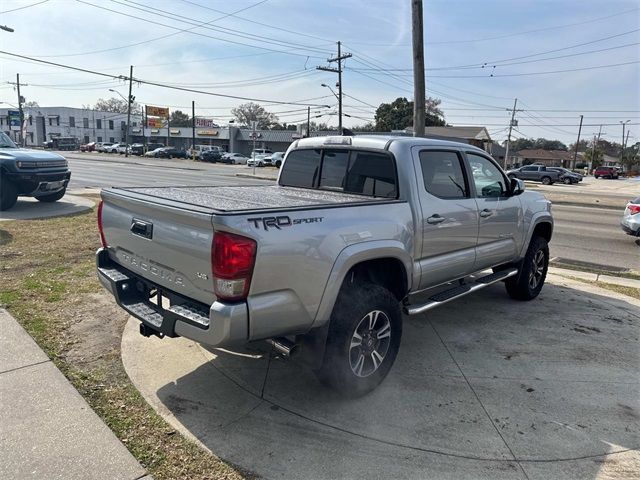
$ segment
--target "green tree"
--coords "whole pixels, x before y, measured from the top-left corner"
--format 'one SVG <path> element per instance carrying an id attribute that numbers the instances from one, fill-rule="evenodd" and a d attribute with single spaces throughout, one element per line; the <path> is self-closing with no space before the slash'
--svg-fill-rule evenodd
<path id="1" fill-rule="evenodd" d="M 253 121 L 257 121 L 258 125 L 257 128 L 266 129 L 270 128 L 278 123 L 278 117 L 264 109 L 262 106 L 252 102 L 249 102 L 232 109 L 231 112 L 238 124 L 242 126 L 249 127 L 251 126 Z"/>
<path id="2" fill-rule="evenodd" d="M 126 100 L 121 98 L 116 97 L 112 97 L 107 99 L 100 98 L 96 103 L 93 108 L 93 109 L 105 112 L 122 113 L 127 114 L 128 106 Z M 131 106 L 131 113 L 134 115 L 142 115 L 142 110 L 141 105 L 134 101 Z"/>
<path id="3" fill-rule="evenodd" d="M 565 144 L 557 140 L 551 140 L 544 138 L 532 139 L 534 138 L 519 138 L 510 142 L 510 150 L 517 151 L 527 149 L 557 150 L 567 151 L 567 147 Z"/>
<path id="4" fill-rule="evenodd" d="M 371 122 L 365 123 L 367 124 L 353 126 L 351 129 L 354 132 L 372 132 L 376 131 L 375 125 Z"/>
<path id="5" fill-rule="evenodd" d="M 375 127 L 376 131 L 387 131 L 404 129 L 413 125 L 413 102 L 404 97 L 399 97 L 390 104 L 384 103 L 380 104 L 376 111 L 375 116 L 376 123 Z M 426 102 L 425 126 L 445 126 L 444 115 L 439 107 L 441 100 L 429 97 L 427 97 Z"/>
<path id="6" fill-rule="evenodd" d="M 595 149 L 595 154 L 593 148 L 588 148 L 584 151 L 582 155 L 585 162 L 592 165 L 592 168 L 596 168 L 601 165 L 602 165 L 604 153 L 600 146 Z"/>
<path id="7" fill-rule="evenodd" d="M 192 122 L 191 117 L 187 114 L 186 114 L 179 110 L 175 110 L 170 112 L 170 125 L 173 127 L 192 127 Z"/>

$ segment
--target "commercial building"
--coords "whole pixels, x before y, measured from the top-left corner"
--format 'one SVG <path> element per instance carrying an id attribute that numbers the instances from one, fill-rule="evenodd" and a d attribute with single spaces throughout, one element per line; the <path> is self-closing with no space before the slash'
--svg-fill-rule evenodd
<path id="1" fill-rule="evenodd" d="M 120 142 L 125 140 L 127 114 L 106 112 L 88 109 L 65 107 L 23 107 L 26 126 L 25 146 L 44 146 L 46 142 L 58 137 L 74 137 L 79 143 L 98 142 Z M 20 136 L 19 127 L 12 127 L 10 123 L 9 112 L 17 109 L 10 108 L 8 109 L 0 109 L 0 129 L 13 139 L 19 142 Z M 142 117 L 133 115 L 131 119 L 132 128 L 139 128 L 142 124 Z"/>

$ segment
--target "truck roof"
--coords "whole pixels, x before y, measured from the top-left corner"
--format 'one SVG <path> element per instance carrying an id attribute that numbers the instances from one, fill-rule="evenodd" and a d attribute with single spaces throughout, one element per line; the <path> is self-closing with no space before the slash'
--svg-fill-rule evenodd
<path id="1" fill-rule="evenodd" d="M 330 136 L 312 137 L 300 139 L 293 144 L 292 148 L 318 148 L 330 146 L 333 147 L 349 147 L 388 150 L 392 144 L 398 144 L 409 147 L 414 145 L 425 146 L 448 147 L 474 149 L 486 153 L 481 149 L 467 143 L 422 137 L 414 137 L 387 135 L 359 135 L 355 136 Z"/>

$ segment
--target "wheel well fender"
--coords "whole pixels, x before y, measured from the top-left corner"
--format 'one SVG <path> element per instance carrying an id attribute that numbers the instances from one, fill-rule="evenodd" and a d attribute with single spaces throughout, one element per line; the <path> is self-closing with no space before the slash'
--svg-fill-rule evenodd
<path id="1" fill-rule="evenodd" d="M 525 255 L 531 241 L 534 236 L 541 236 L 548 242 L 551 240 L 553 232 L 553 220 L 548 212 L 538 212 L 533 218 L 527 233 L 520 257 Z"/>

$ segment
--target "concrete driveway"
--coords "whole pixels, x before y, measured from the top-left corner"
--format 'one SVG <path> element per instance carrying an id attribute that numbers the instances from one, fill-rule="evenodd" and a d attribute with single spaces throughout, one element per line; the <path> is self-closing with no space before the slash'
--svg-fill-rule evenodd
<path id="1" fill-rule="evenodd" d="M 525 304 L 509 300 L 500 284 L 419 317 L 406 318 L 400 354 L 388 378 L 379 389 L 359 400 L 344 400 L 322 387 L 306 367 L 270 356 L 263 345 L 240 352 L 205 349 L 185 339 L 145 339 L 137 334 L 138 322 L 132 319 L 124 332 L 122 347 L 123 362 L 129 375 L 149 403 L 175 427 L 222 458 L 266 478 L 452 478 L 459 479 L 638 478 L 640 470 L 640 351 L 639 346 L 640 302 L 551 274 L 539 299 Z"/>

